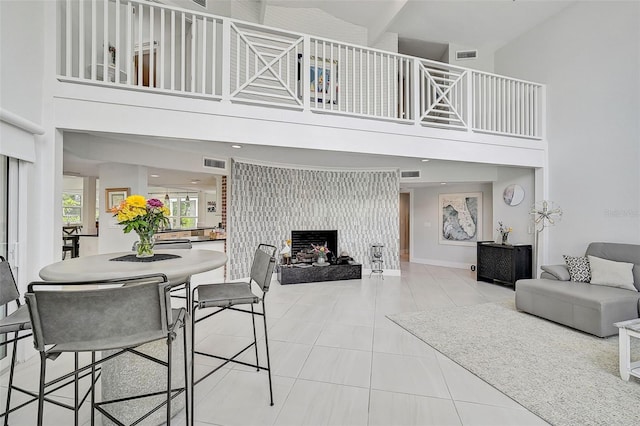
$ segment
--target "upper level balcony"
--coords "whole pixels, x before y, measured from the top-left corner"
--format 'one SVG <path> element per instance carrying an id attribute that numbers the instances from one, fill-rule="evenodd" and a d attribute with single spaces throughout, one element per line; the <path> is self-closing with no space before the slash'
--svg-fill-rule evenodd
<path id="1" fill-rule="evenodd" d="M 255 105 L 292 113 L 314 113 L 316 120 L 329 120 L 328 115 L 359 119 L 364 126 L 391 125 L 400 131 L 410 127 L 413 135 L 427 134 L 434 129 L 452 139 L 468 139 L 474 135 L 490 135 L 492 141 L 512 146 L 542 147 L 544 140 L 545 85 L 419 58 L 375 49 L 140 0 L 59 0 L 57 78 L 61 82 L 148 93 L 228 105 Z"/>

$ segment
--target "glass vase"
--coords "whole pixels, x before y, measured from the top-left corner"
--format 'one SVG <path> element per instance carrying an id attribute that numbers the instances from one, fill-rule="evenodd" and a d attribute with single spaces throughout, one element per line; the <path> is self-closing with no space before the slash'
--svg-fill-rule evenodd
<path id="1" fill-rule="evenodd" d="M 154 254 L 153 250 L 154 242 L 154 231 L 148 231 L 146 232 L 137 232 L 139 239 L 137 249 L 136 257 L 141 258 L 152 257 Z"/>
<path id="2" fill-rule="evenodd" d="M 326 256 L 322 253 L 320 253 L 318 254 L 317 263 L 320 264 L 324 264 L 326 260 Z"/>

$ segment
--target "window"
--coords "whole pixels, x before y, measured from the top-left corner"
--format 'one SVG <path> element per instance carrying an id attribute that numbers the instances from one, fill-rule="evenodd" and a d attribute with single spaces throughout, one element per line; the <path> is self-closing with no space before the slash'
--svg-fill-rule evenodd
<path id="1" fill-rule="evenodd" d="M 63 192 L 62 197 L 62 205 L 63 223 L 68 224 L 77 224 L 82 223 L 82 194 L 73 192 Z"/>
<path id="2" fill-rule="evenodd" d="M 171 228 L 193 228 L 197 227 L 198 217 L 198 199 L 195 197 L 184 196 L 179 196 L 176 198 L 171 198 L 169 204 L 170 214 L 169 221 L 170 219 Z"/>

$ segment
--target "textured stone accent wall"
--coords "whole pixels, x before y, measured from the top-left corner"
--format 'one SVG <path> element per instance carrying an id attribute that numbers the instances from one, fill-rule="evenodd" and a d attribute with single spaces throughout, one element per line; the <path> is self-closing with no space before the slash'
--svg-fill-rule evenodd
<path id="1" fill-rule="evenodd" d="M 248 277 L 254 250 L 260 242 L 274 245 L 280 249 L 284 240 L 290 238 L 291 230 L 338 230 L 338 251 L 346 251 L 366 268 L 370 268 L 369 253 L 371 243 L 382 243 L 384 247 L 384 269 L 399 269 L 399 171 L 347 171 L 309 170 L 259 165 L 233 161 L 231 166 L 229 211 L 228 215 L 229 227 L 228 253 L 230 261 L 229 279 Z"/>

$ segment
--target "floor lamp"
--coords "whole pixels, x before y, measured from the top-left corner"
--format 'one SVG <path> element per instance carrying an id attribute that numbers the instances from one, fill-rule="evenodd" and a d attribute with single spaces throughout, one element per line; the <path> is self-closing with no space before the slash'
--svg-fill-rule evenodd
<path id="1" fill-rule="evenodd" d="M 535 203 L 530 210 L 530 214 L 533 222 L 533 226 L 535 234 L 534 249 L 534 261 L 533 270 L 534 278 L 537 278 L 538 266 L 538 257 L 539 235 L 546 227 L 554 225 L 560 221 L 563 213 L 561 208 L 552 201 L 543 200 Z"/>

